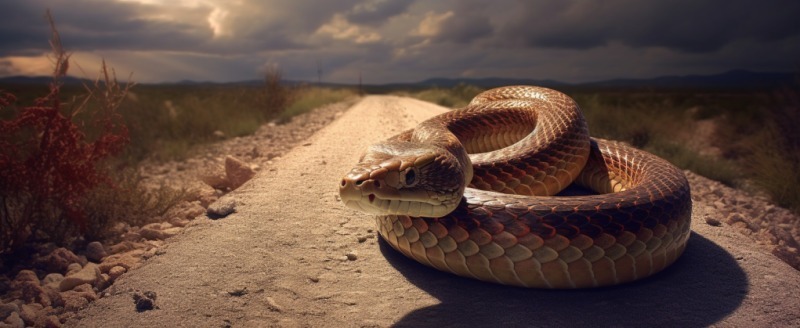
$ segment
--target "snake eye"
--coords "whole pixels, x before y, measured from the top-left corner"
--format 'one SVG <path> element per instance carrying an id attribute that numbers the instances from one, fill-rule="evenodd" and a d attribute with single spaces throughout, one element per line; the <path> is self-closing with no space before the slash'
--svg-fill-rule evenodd
<path id="1" fill-rule="evenodd" d="M 406 171 L 405 176 L 405 185 L 409 187 L 415 185 L 417 181 L 416 176 L 415 170 L 414 169 L 410 169 Z"/>

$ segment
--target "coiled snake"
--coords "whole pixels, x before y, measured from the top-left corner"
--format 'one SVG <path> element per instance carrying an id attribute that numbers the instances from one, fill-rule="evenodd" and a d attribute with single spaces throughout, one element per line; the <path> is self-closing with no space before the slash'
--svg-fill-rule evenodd
<path id="1" fill-rule="evenodd" d="M 468 106 L 436 116 L 403 133 L 370 147 L 357 164 L 340 182 L 341 201 L 349 207 L 376 214 L 379 234 L 396 250 L 423 264 L 462 276 L 503 284 L 542 288 L 580 288 L 620 284 L 652 275 L 674 262 L 684 250 L 690 233 L 691 205 L 689 185 L 682 171 L 655 155 L 615 142 L 590 138 L 585 121 L 576 102 L 560 92 L 540 87 L 514 86 L 489 90 L 476 96 Z M 598 194 L 572 196 L 553 196 L 574 182 Z"/>

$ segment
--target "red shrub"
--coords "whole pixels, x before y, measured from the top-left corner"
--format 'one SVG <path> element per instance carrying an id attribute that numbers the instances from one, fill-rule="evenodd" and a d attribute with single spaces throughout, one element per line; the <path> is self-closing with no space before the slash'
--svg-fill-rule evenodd
<path id="1" fill-rule="evenodd" d="M 105 83 L 97 83 L 81 104 L 68 110 L 62 109 L 59 80 L 66 75 L 69 56 L 63 52 L 54 28 L 53 44 L 55 61 L 54 80 L 50 85 L 49 94 L 36 100 L 32 105 L 14 106 L 17 98 L 12 94 L 0 91 L 0 111 L 16 111 L 15 116 L 4 113 L 3 117 L 14 116 L 10 119 L 0 121 L 0 254 L 19 247 L 33 238 L 44 237 L 55 241 L 65 237 L 52 235 L 86 229 L 86 217 L 79 205 L 88 192 L 99 185 L 110 181 L 101 164 L 104 159 L 119 152 L 128 141 L 128 131 L 126 125 L 119 123 L 115 111 L 120 89 L 115 80 L 110 80 L 104 66 Z M 101 131 L 95 140 L 87 140 L 84 130 L 75 121 L 76 114 L 86 108 L 86 102 L 94 96 L 101 102 L 100 108 L 87 123 L 92 124 Z"/>
<path id="2" fill-rule="evenodd" d="M 34 105 L 22 107 L 13 119 L 0 121 L 0 201 L 3 208 L 0 212 L 3 246 L 14 248 L 16 243 L 25 242 L 40 225 L 54 223 L 41 221 L 65 219 L 81 229 L 85 228 L 84 214 L 78 206 L 80 200 L 87 192 L 101 183 L 110 182 L 98 165 L 104 159 L 119 152 L 128 140 L 128 129 L 123 125 L 117 124 L 107 115 L 96 122 L 104 125 L 104 132 L 94 141 L 87 141 L 84 134 L 71 118 L 61 113 L 61 102 L 58 98 L 60 88 L 54 82 L 48 96 L 38 99 Z M 8 110 L 16 98 L 7 92 L 2 98 L 2 110 Z"/>

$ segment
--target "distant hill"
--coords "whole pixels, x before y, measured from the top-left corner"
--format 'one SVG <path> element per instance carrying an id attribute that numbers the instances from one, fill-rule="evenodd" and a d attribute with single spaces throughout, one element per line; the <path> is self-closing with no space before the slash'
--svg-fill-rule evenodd
<path id="1" fill-rule="evenodd" d="M 703 75 L 665 76 L 647 79 L 615 79 L 584 83 L 570 83 L 547 79 L 542 80 L 532 79 L 497 78 L 432 78 L 417 82 L 405 83 L 392 83 L 376 85 L 364 85 L 371 87 L 388 88 L 418 88 L 437 87 L 450 88 L 462 83 L 487 88 L 508 85 L 536 85 L 548 87 L 622 88 L 689 89 L 769 89 L 798 82 L 800 75 L 786 72 L 756 72 L 744 70 L 733 70 L 721 74 Z M 185 81 L 158 83 L 158 85 L 229 85 L 258 86 L 263 85 L 263 80 L 248 80 L 235 82 Z M 50 77 L 13 76 L 0 78 L 0 84 L 45 84 L 50 82 Z M 64 80 L 65 84 L 78 84 L 92 81 L 69 77 Z M 318 85 L 314 82 L 286 80 L 284 84 L 293 85 L 305 84 Z M 323 83 L 322 86 L 350 86 L 351 84 Z"/>
<path id="2" fill-rule="evenodd" d="M 794 73 L 768 72 L 755 72 L 744 70 L 734 70 L 719 74 L 705 75 L 667 76 L 646 79 L 616 79 L 582 83 L 569 83 L 551 80 L 496 78 L 433 78 L 414 83 L 402 84 L 392 84 L 388 86 L 425 86 L 452 87 L 462 83 L 479 86 L 485 88 L 519 84 L 526 85 L 535 85 L 547 87 L 574 87 L 597 88 L 625 88 L 692 89 L 770 89 L 795 82 L 800 76 Z"/>
<path id="3" fill-rule="evenodd" d="M 590 87 L 640 87 L 663 88 L 683 88 L 692 89 L 713 88 L 736 89 L 734 88 L 749 89 L 768 89 L 790 84 L 797 81 L 799 76 L 794 73 L 766 72 L 755 72 L 744 70 L 733 70 L 721 74 L 709 75 L 666 76 L 649 79 L 618 79 L 594 82 L 581 84 L 581 86 Z"/>
<path id="4" fill-rule="evenodd" d="M 46 85 L 52 81 L 52 77 L 48 76 L 11 76 L 0 78 L 0 83 L 4 84 L 27 85 Z M 73 77 L 66 77 L 61 80 L 65 84 L 74 84 L 93 83 L 94 81 L 86 79 L 82 79 Z"/>

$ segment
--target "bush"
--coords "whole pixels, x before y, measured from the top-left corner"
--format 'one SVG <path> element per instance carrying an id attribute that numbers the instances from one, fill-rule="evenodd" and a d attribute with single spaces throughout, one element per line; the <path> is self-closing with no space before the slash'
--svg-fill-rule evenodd
<path id="1" fill-rule="evenodd" d="M 76 99 L 71 106 L 64 106 L 60 97 L 61 79 L 66 76 L 69 65 L 69 55 L 64 52 L 57 31 L 52 27 L 52 39 L 54 66 L 53 81 L 46 96 L 38 99 L 31 105 L 16 105 L 16 98 L 11 93 L 4 93 L 0 98 L 0 111 L 16 111 L 11 119 L 0 121 L 0 217 L 0 254 L 14 251 L 29 241 L 40 239 L 62 242 L 71 236 L 87 229 L 87 214 L 81 206 L 83 198 L 93 189 L 102 184 L 112 183 L 103 168 L 103 161 L 120 152 L 128 141 L 128 131 L 125 125 L 118 122 L 119 118 L 115 111 L 127 88 L 122 88 L 109 75 L 103 63 L 104 82 L 98 82 L 83 99 Z M 93 140 L 89 140 L 83 130 L 73 119 L 80 114 L 89 117 L 89 122 L 97 127 L 100 132 Z M 80 113 L 86 108 L 85 104 L 91 100 L 98 101 L 105 111 L 93 113 Z"/>
<path id="2" fill-rule="evenodd" d="M 276 117 L 282 114 L 292 99 L 292 90 L 282 84 L 282 73 L 280 69 L 277 65 L 269 65 L 265 74 L 265 83 L 262 96 L 262 100 L 264 115 L 267 119 Z"/>
<path id="3" fill-rule="evenodd" d="M 764 112 L 766 121 L 759 133 L 753 138 L 749 148 L 752 152 L 752 156 L 746 164 L 753 176 L 756 184 L 766 190 L 777 203 L 796 212 L 800 212 L 800 172 L 797 167 L 800 162 L 800 129 L 797 128 L 797 124 L 800 120 L 800 86 L 795 85 L 793 89 L 788 88 L 776 93 L 768 109 Z"/>

